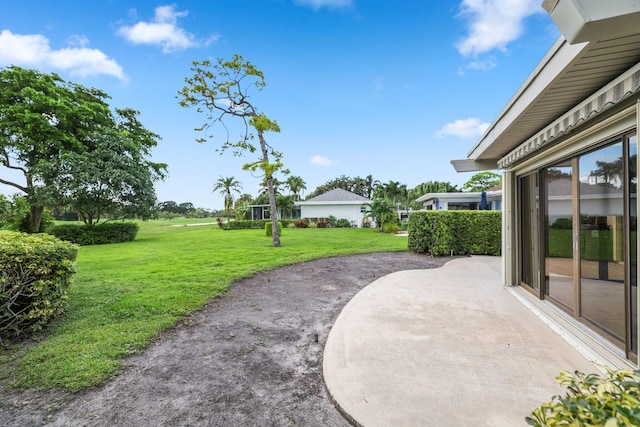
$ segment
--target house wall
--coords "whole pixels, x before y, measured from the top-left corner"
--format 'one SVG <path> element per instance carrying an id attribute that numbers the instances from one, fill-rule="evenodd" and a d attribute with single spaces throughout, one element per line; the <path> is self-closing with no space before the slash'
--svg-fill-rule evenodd
<path id="1" fill-rule="evenodd" d="M 324 204 L 322 205 L 301 205 L 301 218 L 328 218 L 329 216 L 333 216 L 337 219 L 346 219 L 360 227 L 362 226 L 362 222 L 365 214 L 361 212 L 361 205 L 332 205 Z"/>
<path id="2" fill-rule="evenodd" d="M 526 248 L 520 247 L 520 231 L 519 227 L 520 201 L 518 186 L 519 178 L 555 164 L 561 161 L 566 163 L 586 153 L 592 152 L 611 139 L 638 129 L 639 120 L 637 103 L 627 103 L 614 109 L 605 117 L 593 121 L 572 132 L 557 139 L 553 145 L 540 149 L 519 162 L 508 166 L 504 171 L 503 184 L 503 277 L 505 285 L 510 286 L 521 284 L 521 273 L 522 258 L 533 259 L 535 254 L 528 253 Z M 574 212 L 578 205 L 577 199 L 579 190 L 578 186 L 574 186 L 573 198 L 561 197 L 549 197 L 546 201 L 541 192 L 540 201 L 545 202 L 550 222 L 561 213 Z M 609 210 L 610 206 L 605 198 L 590 200 L 587 194 L 580 201 L 580 213 L 591 213 L 602 216 L 616 215 Z M 580 258 L 576 262 L 574 258 L 572 271 L 568 273 L 573 280 L 582 281 Z M 543 282 L 550 279 L 546 276 L 545 256 L 542 252 L 538 267 Z M 541 246 L 543 253 L 546 243 L 545 226 L 539 228 Z M 575 312 L 568 310 L 569 315 L 580 318 L 580 298 L 577 298 Z M 636 317 L 634 334 L 636 343 L 640 340 L 640 331 Z M 637 307 L 640 306 L 640 295 L 636 291 L 633 299 Z M 633 216 L 638 210 L 637 202 L 629 210 Z M 579 241 L 579 235 L 574 235 L 574 254 Z M 574 231 L 579 225 L 579 218 L 574 214 Z M 579 176 L 589 175 L 589 171 L 577 171 Z M 624 313 L 625 307 L 621 306 L 616 309 Z M 541 221 L 545 220 L 543 211 L 540 211 Z M 637 277 L 638 271 L 637 267 L 634 273 Z M 626 281 L 624 286 L 631 286 Z M 594 327 L 587 323 L 588 328 Z M 597 333 L 603 332 L 596 328 Z M 634 295 L 630 290 L 629 295 Z M 619 195 L 610 197 L 622 197 Z"/>

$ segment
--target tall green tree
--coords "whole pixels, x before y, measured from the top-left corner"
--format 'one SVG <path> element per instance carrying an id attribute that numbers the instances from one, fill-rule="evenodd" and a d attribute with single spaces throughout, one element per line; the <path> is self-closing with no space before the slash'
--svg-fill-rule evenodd
<path id="1" fill-rule="evenodd" d="M 24 193 L 30 206 L 30 231 L 39 232 L 44 207 L 54 201 L 48 199 L 43 189 L 52 184 L 51 169 L 42 170 L 48 165 L 59 160 L 65 153 L 80 152 L 89 149 L 89 137 L 104 127 L 111 128 L 116 126 L 113 116 L 106 101 L 108 95 L 102 91 L 67 82 L 56 74 L 47 74 L 14 66 L 0 70 L 0 165 L 7 171 L 19 171 L 25 182 L 19 182 L 7 174 L 0 176 L 0 183 L 13 187 Z"/>
<path id="2" fill-rule="evenodd" d="M 491 188 L 501 184 L 502 180 L 502 175 L 495 172 L 485 171 L 474 174 L 467 182 L 465 182 L 462 187 L 462 190 L 468 192 L 480 192 L 485 191 Z"/>
<path id="3" fill-rule="evenodd" d="M 224 197 L 224 206 L 227 213 L 227 217 L 230 218 L 230 212 L 234 205 L 234 201 L 233 192 L 240 194 L 242 189 L 242 184 L 238 180 L 233 177 L 222 177 L 220 176 L 214 185 L 213 192 L 218 191 L 221 196 Z"/>
<path id="4" fill-rule="evenodd" d="M 148 151 L 137 138 L 134 133 L 115 128 L 105 128 L 86 138 L 88 149 L 67 152 L 53 161 L 41 166 L 42 176 L 46 176 L 48 184 L 42 191 L 46 198 L 71 211 L 75 211 L 86 224 L 92 225 L 106 218 L 113 219 L 137 217 L 143 219 L 149 219 L 157 202 L 154 183 L 165 178 L 167 164 L 151 162 L 145 155 Z"/>
<path id="5" fill-rule="evenodd" d="M 291 175 L 293 176 L 289 176 L 285 182 L 285 184 L 294 197 L 294 200 L 300 200 L 300 193 L 304 190 L 306 190 L 306 184 L 304 180 L 299 176 L 295 176 Z"/>
<path id="6" fill-rule="evenodd" d="M 403 205 L 407 198 L 407 188 L 406 184 L 402 184 L 396 181 L 391 180 L 385 184 L 381 184 L 376 187 L 374 191 L 374 198 L 389 199 L 395 204 L 400 203 Z"/>
<path id="7" fill-rule="evenodd" d="M 244 170 L 261 171 L 267 183 L 272 227 L 272 246 L 280 247 L 280 237 L 277 225 L 276 195 L 273 186 L 273 175 L 279 170 L 283 170 L 282 154 L 267 143 L 265 136 L 266 132 L 280 132 L 279 125 L 257 109 L 251 100 L 251 91 L 256 90 L 261 91 L 266 84 L 263 72 L 241 56 L 236 54 L 231 60 L 218 59 L 215 64 L 208 61 L 194 61 L 191 69 L 193 75 L 185 79 L 186 85 L 178 92 L 179 104 L 184 107 L 196 107 L 198 112 L 203 112 L 206 116 L 204 124 L 195 130 L 205 131 L 205 137 L 197 139 L 201 143 L 214 136 L 208 132 L 213 126 L 220 125 L 226 132 L 226 140 L 220 146 L 221 152 L 231 148 L 236 155 L 259 152 L 259 160 L 243 165 Z M 239 118 L 244 126 L 238 141 L 232 141 L 224 120 L 228 117 Z M 254 131 L 258 138 L 258 146 L 254 145 Z"/>

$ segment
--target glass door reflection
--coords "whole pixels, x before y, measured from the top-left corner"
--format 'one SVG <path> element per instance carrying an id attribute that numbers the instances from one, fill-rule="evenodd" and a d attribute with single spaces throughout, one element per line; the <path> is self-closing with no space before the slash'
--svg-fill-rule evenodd
<path id="1" fill-rule="evenodd" d="M 570 161 L 543 169 L 545 204 L 546 245 L 545 250 L 545 297 L 550 299 L 563 306 L 571 313 L 575 307 L 575 296 L 573 264 L 573 169 Z"/>

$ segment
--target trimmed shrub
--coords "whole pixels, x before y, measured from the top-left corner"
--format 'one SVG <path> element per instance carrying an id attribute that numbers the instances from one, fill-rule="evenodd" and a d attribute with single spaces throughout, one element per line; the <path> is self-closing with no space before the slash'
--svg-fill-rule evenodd
<path id="1" fill-rule="evenodd" d="M 349 220 L 343 218 L 336 220 L 334 226 L 337 228 L 350 228 L 351 226 L 351 224 Z"/>
<path id="2" fill-rule="evenodd" d="M 316 227 L 319 228 L 329 228 L 330 226 L 330 221 L 326 220 L 320 220 L 316 222 Z"/>
<path id="3" fill-rule="evenodd" d="M 383 226 L 383 232 L 392 234 L 398 232 L 400 229 L 400 225 L 394 222 L 388 222 L 390 223 L 385 223 Z"/>
<path id="4" fill-rule="evenodd" d="M 267 223 L 271 223 L 271 220 L 250 220 L 246 221 L 229 221 L 223 224 L 222 228 L 225 230 L 250 229 L 264 229 Z M 295 220 L 289 220 L 283 219 L 278 221 L 283 225 L 281 226 L 287 227 L 295 222 Z"/>
<path id="5" fill-rule="evenodd" d="M 75 270 L 75 262 L 78 250 L 77 246 L 46 234 L 31 234 L 9 231 L 0 231 L 0 344 L 41 329 L 46 324 L 66 310 L 67 304 L 67 292 L 71 282 L 71 277 Z"/>
<path id="6" fill-rule="evenodd" d="M 595 374 L 586 375 L 578 371 L 573 374 L 563 371 L 556 379 L 558 383 L 567 388 L 568 392 L 563 396 L 554 396 L 550 402 L 543 403 L 540 407 L 536 408 L 526 420 L 529 425 L 540 427 L 547 426 L 635 426 L 640 425 L 640 370 L 625 370 L 615 371 L 608 368 L 605 379 Z"/>
<path id="7" fill-rule="evenodd" d="M 117 243 L 133 241 L 138 233 L 138 224 L 125 222 L 118 222 L 116 223 L 103 223 L 95 225 L 82 225 L 68 224 L 56 226 L 52 231 L 52 234 L 60 239 L 81 245 L 88 245 Z"/>
<path id="8" fill-rule="evenodd" d="M 501 221 L 502 213 L 498 211 L 419 211 L 410 213 L 408 225 L 408 244 L 411 251 L 419 253 L 429 253 L 434 256 L 452 255 L 491 255 L 498 256 L 501 252 Z"/>
<path id="9" fill-rule="evenodd" d="M 309 226 L 309 221 L 305 220 L 297 220 L 294 222 L 295 228 L 308 228 Z"/>
<path id="10" fill-rule="evenodd" d="M 265 223 L 265 232 L 267 237 L 272 237 L 272 224 L 270 220 L 269 222 Z M 278 234 L 281 235 L 282 233 L 282 222 L 278 221 L 277 225 L 278 229 Z"/>

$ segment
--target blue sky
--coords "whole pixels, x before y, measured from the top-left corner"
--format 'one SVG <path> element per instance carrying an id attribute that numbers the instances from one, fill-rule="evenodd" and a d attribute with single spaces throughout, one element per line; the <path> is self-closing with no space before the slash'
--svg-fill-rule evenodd
<path id="1" fill-rule="evenodd" d="M 237 52 L 264 72 L 267 86 L 252 98 L 257 108 L 279 123 L 282 133 L 267 135 L 269 143 L 284 154 L 285 167 L 305 180 L 308 192 L 338 176 L 370 176 L 382 182 L 399 181 L 411 188 L 430 179 L 461 185 L 473 174 L 457 174 L 449 160 L 463 159 L 560 34 L 541 7 L 541 0 L 464 0 L 460 1 L 390 0 L 226 0 L 161 2 L 113 0 L 74 1 L 4 0 L 0 3 L 0 68 L 12 64 L 60 74 L 64 79 L 103 90 L 111 96 L 111 106 L 137 108 L 144 126 L 163 137 L 152 158 L 169 164 L 169 178 L 155 187 L 160 201 L 192 202 L 198 207 L 222 209 L 223 199 L 210 191 L 218 177 L 234 177 L 243 184 L 243 191 L 256 196 L 260 179 L 241 169 L 243 163 L 254 160 L 215 152 L 216 141 L 200 144 L 194 140 L 200 135 L 193 130 L 205 119 L 194 110 L 179 107 L 176 97 L 194 60 L 230 58 Z M 13 194 L 13 188 L 0 185 L 0 193 Z M 10 176 L 0 166 L 0 176 Z"/>

